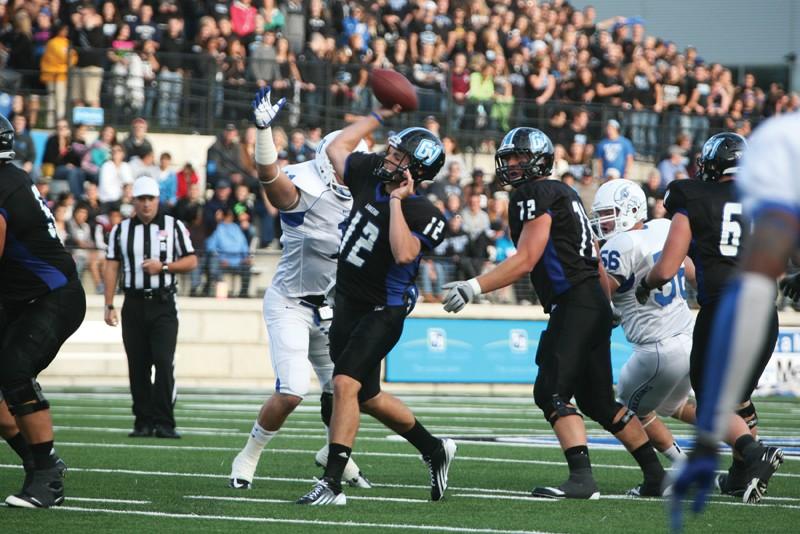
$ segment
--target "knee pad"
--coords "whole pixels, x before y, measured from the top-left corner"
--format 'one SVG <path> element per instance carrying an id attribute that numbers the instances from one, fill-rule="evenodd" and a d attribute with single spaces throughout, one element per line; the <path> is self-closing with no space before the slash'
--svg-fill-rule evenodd
<path id="1" fill-rule="evenodd" d="M 756 410 L 754 404 L 749 400 L 747 406 L 737 409 L 736 412 L 747 424 L 748 428 L 752 429 L 758 425 L 758 418 Z"/>
<path id="2" fill-rule="evenodd" d="M 16 383 L 2 388 L 3 395 L 8 405 L 10 413 L 16 417 L 22 417 L 40 411 L 46 410 L 50 407 L 49 403 L 42 393 L 41 387 L 35 378 L 32 378 L 27 381 Z"/>
<path id="3" fill-rule="evenodd" d="M 561 399 L 558 395 L 554 395 L 546 402 L 541 403 L 537 402 L 537 404 L 543 412 L 545 418 L 553 427 L 557 420 L 564 417 L 575 416 L 582 417 L 575 407 Z"/>
<path id="4" fill-rule="evenodd" d="M 321 409 L 321 419 L 325 426 L 330 427 L 331 420 L 333 408 L 333 394 L 331 393 L 323 392 L 320 397 Z"/>
<path id="5" fill-rule="evenodd" d="M 609 432 L 614 435 L 622 431 L 626 427 L 628 423 L 636 417 L 635 411 L 628 409 L 627 408 L 622 417 L 618 421 L 614 422 L 613 421 L 608 424 L 603 424 L 603 427 Z"/>

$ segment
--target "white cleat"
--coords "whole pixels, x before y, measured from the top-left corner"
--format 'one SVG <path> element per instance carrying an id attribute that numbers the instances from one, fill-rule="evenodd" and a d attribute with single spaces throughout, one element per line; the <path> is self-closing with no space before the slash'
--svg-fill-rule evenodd
<path id="1" fill-rule="evenodd" d="M 245 457 L 242 451 L 233 459 L 231 474 L 229 480 L 229 487 L 235 489 L 251 489 L 258 461 Z"/>
<path id="2" fill-rule="evenodd" d="M 356 463 L 352 458 L 349 458 L 344 470 L 342 480 L 347 483 L 350 487 L 368 489 L 373 487 L 371 483 L 363 474 Z M 324 445 L 315 455 L 315 463 L 319 466 L 323 468 L 327 467 L 328 451 L 328 445 Z"/>

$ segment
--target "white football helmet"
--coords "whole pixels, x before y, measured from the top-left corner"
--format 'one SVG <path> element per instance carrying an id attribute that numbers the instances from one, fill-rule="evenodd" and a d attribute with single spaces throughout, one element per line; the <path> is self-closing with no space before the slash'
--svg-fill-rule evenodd
<path id="1" fill-rule="evenodd" d="M 321 140 L 316 149 L 316 153 L 315 162 L 318 173 L 324 183 L 328 185 L 334 194 L 343 199 L 348 200 L 352 199 L 352 195 L 348 187 L 342 184 L 337 180 L 334 168 L 328 157 L 326 149 L 329 144 L 340 134 L 341 130 L 337 130 L 328 134 Z M 366 143 L 362 138 L 353 152 L 370 152 Z"/>
<path id="2" fill-rule="evenodd" d="M 645 194 L 639 185 L 627 179 L 616 179 L 603 184 L 596 193 L 592 206 L 592 227 L 598 239 L 606 240 L 621 232 L 630 230 L 640 221 L 647 220 L 647 202 Z"/>

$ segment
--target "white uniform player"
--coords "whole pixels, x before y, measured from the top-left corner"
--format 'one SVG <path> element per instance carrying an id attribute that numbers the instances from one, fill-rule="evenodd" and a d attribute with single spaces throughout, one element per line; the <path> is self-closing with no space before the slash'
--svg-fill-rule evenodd
<path id="1" fill-rule="evenodd" d="M 264 297 L 263 312 L 268 332 L 272 365 L 276 377 L 275 392 L 263 406 L 246 445 L 233 461 L 229 485 L 237 490 L 251 487 L 261 451 L 278 431 L 287 417 L 309 392 L 311 370 L 315 372 L 322 390 L 322 418 L 327 428 L 332 410 L 332 382 L 333 364 L 329 356 L 328 335 L 333 310 L 326 305 L 326 295 L 334 286 L 339 245 L 342 237 L 342 227 L 352 208 L 352 197 L 348 189 L 339 182 L 324 149 L 339 132 L 328 134 L 318 146 L 315 160 L 279 169 L 270 134 L 264 137 L 271 121 L 283 105 L 283 101 L 271 106 L 268 92 L 259 92 L 254 103 L 256 122 L 259 127 L 256 158 L 261 182 L 270 200 L 280 211 L 283 233 L 281 238 L 282 254 L 274 278 Z M 344 480 L 357 487 L 371 487 L 351 458 L 345 470 Z M 324 465 L 327 461 L 327 444 L 317 454 L 317 463 Z M 273 149 L 265 154 L 258 153 L 266 143 Z M 367 145 L 362 141 L 357 150 L 367 152 Z"/>
<path id="2" fill-rule="evenodd" d="M 641 307 L 637 302 L 634 291 L 637 281 L 647 274 L 662 251 L 670 226 L 669 220 L 651 220 L 645 224 L 647 205 L 645 196 L 640 187 L 631 181 L 617 179 L 604 184 L 597 192 L 593 204 L 594 226 L 599 238 L 607 240 L 601 250 L 601 257 L 613 292 L 612 301 L 615 309 L 621 316 L 621 323 L 627 339 L 634 347 L 633 353 L 622 369 L 617 386 L 619 401 L 637 413 L 650 434 L 649 426 L 655 423 L 656 418 L 653 412 L 664 417 L 678 415 L 685 406 L 690 389 L 689 366 L 694 320 L 685 300 L 685 277 L 683 267 L 673 280 L 651 295 L 647 303 Z M 656 448 L 674 460 L 681 454 L 670 437 L 666 439 L 651 438 Z M 685 415 L 692 419 L 693 411 L 690 407 Z"/>

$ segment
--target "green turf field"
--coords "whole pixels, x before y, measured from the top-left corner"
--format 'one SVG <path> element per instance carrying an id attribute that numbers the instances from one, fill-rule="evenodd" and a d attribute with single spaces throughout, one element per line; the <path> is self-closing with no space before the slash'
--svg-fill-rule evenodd
<path id="1" fill-rule="evenodd" d="M 62 507 L 49 511 L 13 510 L 0 506 L 0 522 L 5 532 L 217 532 L 246 529 L 284 533 L 307 532 L 546 532 L 666 532 L 666 515 L 663 501 L 625 498 L 623 493 L 641 480 L 633 458 L 611 444 L 590 446 L 595 475 L 602 492 L 601 501 L 539 501 L 527 496 L 534 485 L 558 485 L 567 475 L 560 450 L 551 444 L 549 426 L 528 399 L 511 397 L 404 396 L 423 424 L 439 435 L 456 437 L 459 449 L 450 472 L 450 486 L 444 502 L 429 503 L 428 471 L 410 444 L 389 437 L 391 433 L 371 418 L 364 417 L 354 457 L 376 488 L 369 490 L 346 489 L 348 506 L 312 508 L 295 506 L 292 502 L 311 488 L 313 477 L 322 474 L 312 460 L 324 441 L 315 395 L 299 409 L 263 454 L 252 491 L 230 490 L 227 485 L 231 461 L 245 441 L 263 397 L 229 392 L 182 392 L 175 412 L 183 440 L 133 439 L 125 437 L 132 425 L 128 394 L 117 389 L 91 392 L 48 392 L 53 408 L 58 450 L 69 466 L 66 482 L 67 500 Z M 730 498 L 716 497 L 704 515 L 688 520 L 688 532 L 725 532 L 784 533 L 800 531 L 800 460 L 787 454 L 787 460 L 770 484 L 769 497 L 759 505 L 746 506 Z M 800 402 L 784 399 L 767 399 L 757 402 L 765 440 L 797 445 L 800 440 Z M 23 475 L 10 448 L 0 445 L 0 497 L 18 491 Z M 590 422 L 590 434 L 600 439 L 609 436 Z M 674 428 L 680 437 L 689 437 L 689 427 L 675 424 Z M 470 437 L 504 437 L 505 441 L 470 441 Z M 541 437 L 537 442 L 514 440 Z"/>

